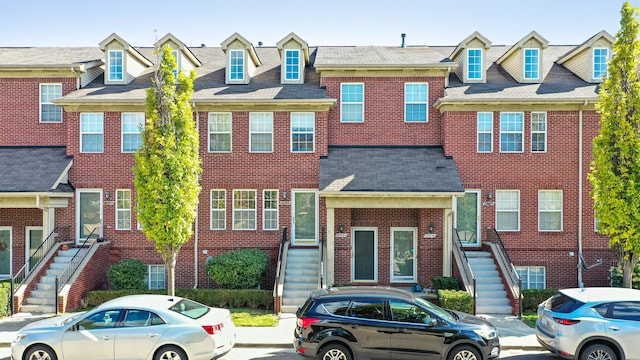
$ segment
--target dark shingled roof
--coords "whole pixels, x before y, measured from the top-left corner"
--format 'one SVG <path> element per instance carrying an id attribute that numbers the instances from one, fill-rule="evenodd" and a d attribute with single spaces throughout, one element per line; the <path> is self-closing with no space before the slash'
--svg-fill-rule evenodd
<path id="1" fill-rule="evenodd" d="M 63 184 L 56 189 L 54 187 L 60 177 L 72 161 L 72 156 L 67 156 L 65 147 L 9 147 L 0 147 L 0 168 L 3 172 L 0 176 L 0 192 L 41 192 L 60 191 L 67 192 L 72 191 L 70 186 Z"/>
<path id="2" fill-rule="evenodd" d="M 441 147 L 361 147 L 335 146 L 329 148 L 328 156 L 321 158 L 320 163 L 320 191 L 390 192 L 427 192 L 431 193 L 454 192 L 465 192 L 456 165 L 451 157 L 446 157 Z"/>

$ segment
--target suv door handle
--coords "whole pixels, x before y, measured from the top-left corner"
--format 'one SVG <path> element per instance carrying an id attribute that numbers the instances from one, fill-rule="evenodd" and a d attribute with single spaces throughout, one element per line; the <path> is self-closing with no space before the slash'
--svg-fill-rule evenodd
<path id="1" fill-rule="evenodd" d="M 609 326 L 609 329 L 614 331 L 618 331 L 619 329 L 619 327 L 617 326 Z"/>

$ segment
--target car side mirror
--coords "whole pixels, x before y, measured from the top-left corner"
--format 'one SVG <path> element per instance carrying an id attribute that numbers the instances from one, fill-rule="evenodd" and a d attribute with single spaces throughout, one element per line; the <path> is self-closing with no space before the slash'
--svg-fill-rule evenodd
<path id="1" fill-rule="evenodd" d="M 434 327 L 438 324 L 438 320 L 435 318 L 431 318 L 427 324 L 427 327 Z"/>

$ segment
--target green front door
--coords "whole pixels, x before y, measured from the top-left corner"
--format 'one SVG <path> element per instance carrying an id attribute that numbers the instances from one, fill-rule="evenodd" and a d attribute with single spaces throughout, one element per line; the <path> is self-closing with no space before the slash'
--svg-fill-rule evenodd
<path id="1" fill-rule="evenodd" d="M 480 243 L 479 225 L 480 221 L 480 192 L 476 190 L 466 192 L 464 197 L 460 197 L 456 198 L 456 221 L 455 228 L 457 229 L 458 235 L 462 244 L 468 246 L 478 246 Z"/>

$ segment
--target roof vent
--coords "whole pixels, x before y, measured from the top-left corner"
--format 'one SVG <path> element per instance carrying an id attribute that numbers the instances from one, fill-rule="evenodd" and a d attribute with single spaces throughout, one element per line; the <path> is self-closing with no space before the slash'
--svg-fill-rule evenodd
<path id="1" fill-rule="evenodd" d="M 402 39 L 401 48 L 405 48 L 405 40 L 406 34 L 404 33 L 402 33 L 401 36 Z"/>
<path id="2" fill-rule="evenodd" d="M 202 43 L 200 47 L 203 48 L 207 47 L 206 46 L 206 44 Z"/>
<path id="3" fill-rule="evenodd" d="M 259 41 L 258 44 L 259 47 L 262 47 L 263 43 L 262 41 Z"/>

